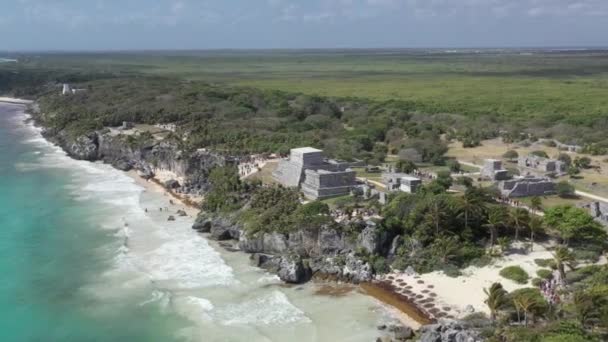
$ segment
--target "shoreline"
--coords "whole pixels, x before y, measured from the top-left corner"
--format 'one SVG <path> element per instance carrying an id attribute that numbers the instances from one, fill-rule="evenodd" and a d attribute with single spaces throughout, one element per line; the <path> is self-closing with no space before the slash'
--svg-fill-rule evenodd
<path id="1" fill-rule="evenodd" d="M 363 294 L 373 298 L 389 312 L 391 316 L 402 324 L 417 331 L 421 326 L 432 322 L 429 318 L 425 316 L 417 306 L 404 299 L 394 288 L 376 282 L 357 285 Z M 162 194 L 171 198 L 172 206 L 178 206 L 182 208 L 170 208 L 168 214 L 175 215 L 175 210 L 180 209 L 185 211 L 189 217 L 196 218 L 201 209 L 200 204 L 184 195 L 176 193 L 170 189 L 166 188 L 161 180 L 155 177 L 148 179 L 141 177 L 136 170 L 122 172 L 134 181 L 137 185 L 141 186 L 144 190 Z M 18 105 L 24 108 L 29 104 L 34 103 L 34 101 L 0 97 L 0 104 L 5 103 L 11 105 Z M 56 146 L 55 144 L 43 137 L 48 142 Z M 31 115 L 24 113 L 30 119 Z"/>
<path id="2" fill-rule="evenodd" d="M 402 324 L 411 328 L 417 330 L 423 325 L 433 323 L 433 320 L 429 317 L 417 306 L 408 301 L 405 297 L 398 292 L 396 288 L 388 284 L 381 282 L 375 282 L 371 283 L 365 283 L 357 285 L 362 293 L 380 302 L 390 314 Z M 169 196 L 175 201 L 175 205 L 180 205 L 184 207 L 189 216 L 196 217 L 200 210 L 200 206 L 194 202 L 175 193 L 169 189 L 165 188 L 161 181 L 153 177 L 147 180 L 140 176 L 134 169 L 124 173 L 127 175 L 146 190 L 164 194 L 165 196 Z"/>

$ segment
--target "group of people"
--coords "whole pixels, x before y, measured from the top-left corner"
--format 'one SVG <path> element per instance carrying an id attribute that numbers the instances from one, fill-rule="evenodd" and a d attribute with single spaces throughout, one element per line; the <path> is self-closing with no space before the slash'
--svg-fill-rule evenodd
<path id="1" fill-rule="evenodd" d="M 352 209 L 335 209 L 330 212 L 331 216 L 333 217 L 336 222 L 348 222 L 354 220 L 367 220 L 371 218 L 379 218 L 378 212 L 373 208 L 354 208 Z"/>
<path id="2" fill-rule="evenodd" d="M 238 168 L 240 177 L 246 177 L 256 172 L 260 171 L 262 166 L 269 160 L 265 156 L 261 155 L 251 155 L 253 156 L 246 157 L 239 160 Z"/>
<path id="3" fill-rule="evenodd" d="M 425 172 L 417 169 L 413 171 L 413 175 L 419 178 L 423 179 L 427 179 L 431 180 L 436 178 L 436 175 L 432 174 L 433 173 Z"/>
<path id="4" fill-rule="evenodd" d="M 517 200 L 509 198 L 504 196 L 501 196 L 494 199 L 500 203 L 505 204 L 514 207 L 518 208 L 522 208 L 534 213 L 536 210 Z"/>
<path id="5" fill-rule="evenodd" d="M 539 286 L 541 292 L 549 304 L 554 305 L 560 303 L 560 298 L 557 292 L 557 290 L 560 284 L 559 280 L 555 277 L 553 277 L 549 280 L 543 280 Z"/>

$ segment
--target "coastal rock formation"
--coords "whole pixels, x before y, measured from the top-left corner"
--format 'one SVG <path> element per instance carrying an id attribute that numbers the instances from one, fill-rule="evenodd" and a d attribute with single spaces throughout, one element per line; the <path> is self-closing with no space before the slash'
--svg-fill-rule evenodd
<path id="1" fill-rule="evenodd" d="M 304 283 L 310 280 L 312 276 L 312 271 L 308 265 L 303 259 L 302 257 L 295 255 L 274 256 L 266 254 L 254 253 L 250 258 L 252 265 L 268 270 L 268 271 L 276 274 L 283 281 L 287 283 L 296 284 Z"/>
<path id="2" fill-rule="evenodd" d="M 164 184 L 165 188 L 170 189 L 176 189 L 180 187 L 180 183 L 177 180 L 171 179 L 164 182 Z"/>
<path id="3" fill-rule="evenodd" d="M 357 283 L 371 281 L 374 274 L 373 269 L 369 263 L 358 256 L 355 252 L 363 248 L 362 243 L 374 250 L 390 247 L 390 239 L 382 238 L 383 234 L 376 233 L 376 225 L 370 225 L 363 229 L 359 235 L 351 236 L 330 226 L 322 226 L 317 229 L 301 229 L 289 233 L 273 232 L 259 232 L 255 234 L 249 234 L 243 231 L 243 227 L 232 219 L 227 217 L 208 217 L 202 212 L 193 225 L 193 229 L 202 232 L 209 232 L 212 239 L 219 240 L 237 240 L 239 250 L 252 254 L 252 263 L 256 266 L 264 268 L 275 273 L 291 282 L 300 282 L 314 275 Z"/>
<path id="4" fill-rule="evenodd" d="M 61 141 L 65 141 L 64 150 L 72 157 L 76 159 L 92 161 L 97 160 L 97 134 L 89 134 L 80 136 L 73 140 L 68 139 L 65 135 L 61 137 Z"/>
<path id="5" fill-rule="evenodd" d="M 306 282 L 310 279 L 312 274 L 310 269 L 304 262 L 300 256 L 282 256 L 279 261 L 277 274 L 280 279 L 288 283 L 292 283 L 297 284 Z"/>
<path id="6" fill-rule="evenodd" d="M 465 324 L 458 322 L 444 322 L 442 323 L 427 325 L 421 327 L 419 333 L 418 342 L 480 342 L 485 340 L 479 335 L 479 333 Z"/>
<path id="7" fill-rule="evenodd" d="M 130 136 L 112 134 L 107 130 L 94 131 L 75 137 L 63 131 L 58 131 L 51 129 L 43 129 L 42 133 L 46 138 L 59 146 L 70 156 L 74 159 L 92 161 L 102 161 L 111 165 L 118 169 L 125 171 L 136 169 L 141 176 L 147 179 L 154 177 L 154 170 L 159 169 L 169 171 L 184 179 L 184 185 L 174 180 L 167 184 L 170 189 L 178 189 L 183 193 L 190 193 L 200 195 L 209 189 L 208 178 L 210 170 L 216 166 L 224 166 L 227 161 L 225 157 L 213 152 L 203 151 L 196 151 L 186 154 L 181 151 L 176 142 L 164 141 L 159 141 L 152 138 L 147 140 L 133 142 Z"/>
<path id="8" fill-rule="evenodd" d="M 210 233 L 212 239 L 220 241 L 233 239 L 238 240 L 241 234 L 241 227 L 233 223 L 230 219 L 224 218 L 217 218 L 211 222 Z"/>

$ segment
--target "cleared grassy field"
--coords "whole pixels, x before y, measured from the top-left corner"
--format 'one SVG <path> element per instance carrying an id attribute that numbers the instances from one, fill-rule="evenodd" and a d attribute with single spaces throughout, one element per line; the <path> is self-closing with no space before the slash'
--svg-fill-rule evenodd
<path id="1" fill-rule="evenodd" d="M 502 155 L 509 150 L 516 150 L 520 156 L 528 155 L 533 151 L 540 150 L 545 151 L 550 157 L 554 158 L 560 153 L 566 153 L 570 155 L 572 159 L 584 156 L 589 157 L 592 161 L 594 168 L 588 169 L 582 169 L 576 180 L 565 176 L 558 180 L 567 180 L 575 185 L 578 190 L 593 193 L 602 196 L 608 196 L 608 159 L 604 156 L 593 156 L 585 155 L 569 152 L 560 151 L 556 148 L 537 144 L 528 147 L 524 147 L 513 144 L 505 144 L 500 139 L 484 140 L 481 146 L 473 148 L 463 148 L 461 143 L 457 142 L 451 143 L 447 156 L 460 160 L 473 163 L 477 165 L 483 165 L 484 159 L 502 159 Z M 517 167 L 515 163 L 505 162 L 504 167 L 516 169 Z"/>

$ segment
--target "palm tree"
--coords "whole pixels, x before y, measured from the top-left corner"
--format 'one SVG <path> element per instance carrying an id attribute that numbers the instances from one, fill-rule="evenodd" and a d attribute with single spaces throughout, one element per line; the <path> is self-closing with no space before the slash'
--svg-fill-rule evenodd
<path id="1" fill-rule="evenodd" d="M 488 307 L 490 311 L 490 316 L 492 320 L 496 320 L 497 314 L 500 309 L 507 303 L 507 292 L 500 283 L 493 283 L 490 288 L 483 290 L 487 297 L 484 302 Z"/>
<path id="2" fill-rule="evenodd" d="M 527 210 L 523 208 L 517 208 L 509 211 L 509 223 L 514 226 L 515 232 L 515 236 L 514 238 L 516 241 L 519 240 L 519 232 L 521 228 L 528 224 L 529 218 L 529 214 Z"/>
<path id="3" fill-rule="evenodd" d="M 493 247 L 496 239 L 497 233 L 498 228 L 504 225 L 505 217 L 505 213 L 503 207 L 495 206 L 490 209 L 488 216 L 487 222 L 484 226 L 488 228 L 490 232 L 490 239 L 491 247 Z"/>
<path id="4" fill-rule="evenodd" d="M 444 199 L 439 196 L 433 196 L 428 199 L 428 209 L 425 215 L 425 219 L 428 224 L 434 228 L 436 237 L 439 235 L 440 227 L 446 215 L 446 211 Z"/>
<path id="5" fill-rule="evenodd" d="M 556 248 L 555 252 L 553 254 L 554 260 L 560 275 L 561 281 L 565 282 L 566 276 L 565 267 L 567 266 L 573 269 L 575 264 L 576 260 L 573 254 L 565 247 L 561 246 Z"/>
<path id="6" fill-rule="evenodd" d="M 533 247 L 535 235 L 538 233 L 542 232 L 544 228 L 544 222 L 542 218 L 538 216 L 537 216 L 532 215 L 528 224 L 528 228 L 530 231 L 530 251 L 533 251 Z"/>
<path id="7" fill-rule="evenodd" d="M 597 303 L 594 302 L 594 297 L 580 290 L 575 292 L 573 298 L 573 307 L 576 314 L 582 326 L 584 326 L 589 319 L 596 314 L 598 307 Z"/>
<path id="8" fill-rule="evenodd" d="M 542 209 L 542 200 L 539 196 L 535 196 L 531 198 L 531 209 L 538 211 L 541 211 Z"/>
<path id="9" fill-rule="evenodd" d="M 513 302 L 516 308 L 518 316 L 518 322 L 521 322 L 520 316 L 520 312 L 523 311 L 524 313 L 524 324 L 526 328 L 528 324 L 528 314 L 535 308 L 539 305 L 535 297 L 526 293 L 513 297 Z"/>
<path id="10" fill-rule="evenodd" d="M 500 247 L 502 253 L 505 254 L 507 251 L 511 246 L 511 242 L 510 238 L 506 237 L 501 237 L 497 239 L 497 242 Z"/>
<path id="11" fill-rule="evenodd" d="M 461 249 L 461 245 L 457 236 L 450 236 L 442 235 L 435 239 L 431 247 L 433 250 L 435 255 L 437 255 L 442 263 L 447 263 L 451 259 L 458 255 L 458 253 Z"/>
<path id="12" fill-rule="evenodd" d="M 465 226 L 465 230 L 469 230 L 468 229 L 469 220 L 471 215 L 478 215 L 482 213 L 485 209 L 485 202 L 483 196 L 481 196 L 478 189 L 472 188 L 468 188 L 462 198 L 461 196 L 458 202 L 458 208 L 460 212 L 459 216 L 463 217 Z"/>

